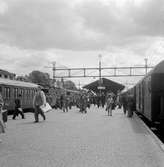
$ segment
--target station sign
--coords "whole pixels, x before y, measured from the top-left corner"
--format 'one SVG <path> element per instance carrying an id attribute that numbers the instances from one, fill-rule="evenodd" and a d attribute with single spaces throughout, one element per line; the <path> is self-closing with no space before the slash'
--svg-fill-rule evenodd
<path id="1" fill-rule="evenodd" d="M 97 89 L 101 90 L 105 90 L 105 87 L 103 86 L 98 86 Z"/>

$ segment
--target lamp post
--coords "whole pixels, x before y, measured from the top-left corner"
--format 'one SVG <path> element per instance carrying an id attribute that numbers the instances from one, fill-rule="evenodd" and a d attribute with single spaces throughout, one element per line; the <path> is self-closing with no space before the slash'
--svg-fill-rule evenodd
<path id="1" fill-rule="evenodd" d="M 99 54 L 99 79 L 101 85 L 101 60 L 102 56 L 103 55 Z"/>
<path id="2" fill-rule="evenodd" d="M 103 55 L 99 54 L 99 85 L 98 86 L 100 95 L 99 96 L 99 101 L 100 105 L 99 103 L 100 106 L 102 102 L 101 95 L 102 92 L 101 91 L 102 82 L 101 75 L 101 60 L 102 56 Z"/>
<path id="3" fill-rule="evenodd" d="M 147 65 L 148 59 L 147 58 L 143 59 L 145 60 L 145 74 L 147 74 L 147 73 L 148 63 Z"/>
<path id="4" fill-rule="evenodd" d="M 54 62 L 56 61 L 52 62 L 53 68 L 53 84 L 56 88 L 56 79 L 55 77 L 56 73 L 55 75 L 56 66 L 56 62 Z"/>

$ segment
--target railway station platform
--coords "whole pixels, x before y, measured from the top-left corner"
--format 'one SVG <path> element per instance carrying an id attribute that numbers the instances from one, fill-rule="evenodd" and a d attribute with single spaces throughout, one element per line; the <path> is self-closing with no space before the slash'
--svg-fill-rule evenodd
<path id="1" fill-rule="evenodd" d="M 47 120 L 43 122 L 40 116 L 40 123 L 33 123 L 34 118 L 32 113 L 26 113 L 26 119 L 22 120 L 20 117 L 13 121 L 10 116 L 7 125 L 6 134 L 0 134 L 0 138 L 3 140 L 0 144 L 0 167 L 164 167 L 164 156 L 163 145 L 136 115 L 132 118 L 127 118 L 119 108 L 115 110 L 112 117 L 108 116 L 106 111 L 103 108 L 91 107 L 86 114 L 79 113 L 77 108 L 74 108 L 67 113 L 64 113 L 60 110 L 53 110 L 52 112 L 46 113 Z"/>

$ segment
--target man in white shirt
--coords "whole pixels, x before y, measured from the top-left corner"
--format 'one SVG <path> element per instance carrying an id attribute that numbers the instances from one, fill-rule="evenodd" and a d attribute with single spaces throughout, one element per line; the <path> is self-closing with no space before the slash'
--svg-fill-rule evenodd
<path id="1" fill-rule="evenodd" d="M 46 97 L 43 91 L 42 92 L 42 88 L 43 87 L 39 86 L 37 91 L 34 97 L 33 104 L 35 111 L 34 112 L 35 122 L 39 122 L 39 113 L 43 118 L 44 121 L 46 118 L 44 113 L 41 109 L 40 106 L 45 105 L 46 105 Z"/>

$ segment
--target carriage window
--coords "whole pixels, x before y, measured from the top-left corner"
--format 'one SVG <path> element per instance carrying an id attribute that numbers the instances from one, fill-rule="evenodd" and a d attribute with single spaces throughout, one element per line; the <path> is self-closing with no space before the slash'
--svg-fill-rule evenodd
<path id="1" fill-rule="evenodd" d="M 29 93 L 30 99 L 32 96 L 32 90 L 30 88 Z"/>
<path id="2" fill-rule="evenodd" d="M 22 98 L 24 98 L 24 90 L 22 88 L 21 91 Z"/>
<path id="3" fill-rule="evenodd" d="M 26 94 L 24 93 L 26 93 L 24 88 L 23 90 L 23 97 L 26 98 Z"/>
<path id="4" fill-rule="evenodd" d="M 29 88 L 29 100 L 31 97 L 31 90 Z"/>
<path id="5" fill-rule="evenodd" d="M 29 99 L 29 90 L 27 90 L 27 99 Z"/>
<path id="6" fill-rule="evenodd" d="M 5 87 L 5 92 L 4 97 L 7 99 L 11 98 L 10 97 L 10 88 L 9 87 Z"/>
<path id="7" fill-rule="evenodd" d="M 31 90 L 29 88 L 29 100 L 31 97 Z"/>
<path id="8" fill-rule="evenodd" d="M 24 97 L 27 98 L 27 90 L 25 88 L 24 93 Z"/>
<path id="9" fill-rule="evenodd" d="M 28 93 L 29 100 L 31 97 L 31 93 L 30 92 L 31 90 L 29 88 Z"/>
<path id="10" fill-rule="evenodd" d="M 14 97 L 17 98 L 18 96 L 18 88 L 14 88 Z"/>
<path id="11" fill-rule="evenodd" d="M 23 89 L 20 89 L 20 93 L 23 97 Z"/>
<path id="12" fill-rule="evenodd" d="M 25 91 L 26 95 L 26 99 L 28 99 L 28 90 L 26 89 Z"/>
<path id="13" fill-rule="evenodd" d="M 28 90 L 27 89 L 25 90 L 26 94 L 26 99 L 28 99 Z"/>
<path id="14" fill-rule="evenodd" d="M 35 90 L 33 90 L 33 97 L 35 94 Z"/>
<path id="15" fill-rule="evenodd" d="M 31 88 L 30 92 L 30 96 L 32 99 L 33 95 L 33 90 Z"/>

